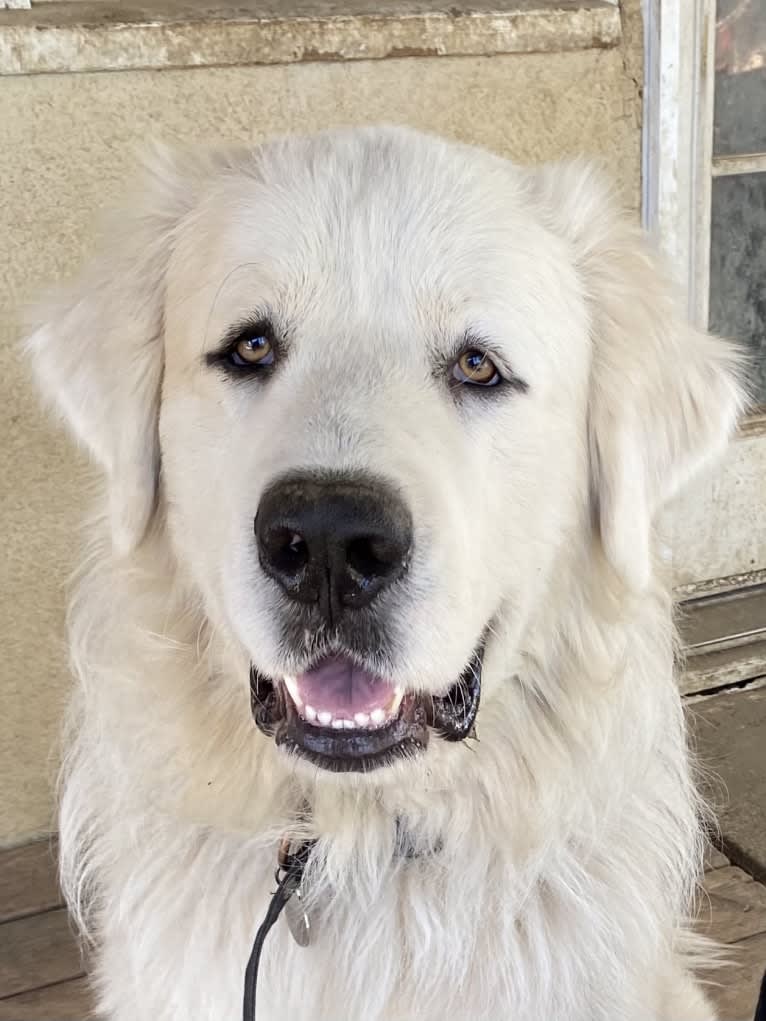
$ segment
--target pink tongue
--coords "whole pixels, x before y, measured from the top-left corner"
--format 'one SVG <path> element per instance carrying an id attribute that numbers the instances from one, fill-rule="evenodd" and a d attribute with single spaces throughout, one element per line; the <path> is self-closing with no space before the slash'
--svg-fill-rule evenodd
<path id="1" fill-rule="evenodd" d="M 376 708 L 386 709 L 394 699 L 395 689 L 388 681 L 364 670 L 344 657 L 323 660 L 318 666 L 296 678 L 297 688 L 304 705 L 311 705 L 318 713 L 328 712 L 335 716 L 352 718 L 356 713 L 372 713 Z"/>

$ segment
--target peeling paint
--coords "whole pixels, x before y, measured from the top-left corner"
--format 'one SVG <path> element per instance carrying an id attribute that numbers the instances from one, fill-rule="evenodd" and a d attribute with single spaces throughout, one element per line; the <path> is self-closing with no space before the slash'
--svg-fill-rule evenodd
<path id="1" fill-rule="evenodd" d="M 302 62 L 312 62 L 335 61 L 344 60 L 343 55 L 337 52 L 327 52 L 321 51 L 311 48 L 306 48 L 299 51 L 295 51 L 301 54 L 296 58 Z"/>
<path id="2" fill-rule="evenodd" d="M 392 47 L 387 56 L 391 58 L 429 57 L 440 56 L 443 52 L 436 48 L 402 47 Z"/>

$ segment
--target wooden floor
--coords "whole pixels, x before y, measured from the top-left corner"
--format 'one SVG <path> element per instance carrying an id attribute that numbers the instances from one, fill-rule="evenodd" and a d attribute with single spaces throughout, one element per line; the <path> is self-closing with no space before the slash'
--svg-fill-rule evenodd
<path id="1" fill-rule="evenodd" d="M 91 1013 L 91 1001 L 80 956 L 55 878 L 55 843 L 43 841 L 0 853 L 0 1021 L 66 1021 L 88 1018 Z"/>
<path id="2" fill-rule="evenodd" d="M 92 1006 L 81 960 L 55 879 L 55 845 L 45 841 L 0 853 L 0 1021 L 81 1021 L 92 1016 Z M 759 983 L 766 963 L 766 886 L 757 883 L 718 852 L 710 850 L 705 880 L 705 896 L 701 899 L 699 929 L 730 946 L 731 964 L 718 972 L 708 990 L 719 1007 L 721 1021 L 752 1021 Z"/>
<path id="3" fill-rule="evenodd" d="M 719 852 L 711 850 L 708 859 L 703 892 L 699 903 L 698 930 L 728 947 L 729 962 L 713 974 L 701 976 L 707 983 L 708 994 L 717 1007 L 721 1021 L 753 1021 L 762 976 L 766 967 L 766 886 L 754 881 L 746 872 L 734 866 Z"/>

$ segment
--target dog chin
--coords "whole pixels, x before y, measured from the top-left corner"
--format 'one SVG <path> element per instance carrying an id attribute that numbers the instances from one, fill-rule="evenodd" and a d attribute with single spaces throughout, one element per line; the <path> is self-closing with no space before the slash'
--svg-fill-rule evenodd
<path id="1" fill-rule="evenodd" d="M 440 694 L 429 694 L 394 684 L 385 677 L 370 672 L 347 652 L 339 651 L 312 662 L 300 673 L 275 677 L 267 676 L 254 665 L 250 669 L 251 705 L 255 723 L 282 751 L 330 772 L 368 773 L 424 754 L 431 740 L 462 741 L 472 736 L 480 701 L 485 639 L 481 639 L 460 676 Z"/>

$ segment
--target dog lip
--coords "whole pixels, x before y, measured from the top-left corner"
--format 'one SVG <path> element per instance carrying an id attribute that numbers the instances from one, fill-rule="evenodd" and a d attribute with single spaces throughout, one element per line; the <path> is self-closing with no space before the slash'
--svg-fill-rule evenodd
<path id="1" fill-rule="evenodd" d="M 473 734 L 480 701 L 482 673 L 486 639 L 485 634 L 474 651 L 466 667 L 457 682 L 442 697 L 433 697 L 428 704 L 429 711 L 428 718 L 429 725 L 445 740 L 455 742 L 464 740 Z"/>
<path id="2" fill-rule="evenodd" d="M 390 764 L 398 758 L 411 757 L 426 750 L 432 730 L 445 741 L 458 742 L 472 736 L 480 701 L 482 669 L 486 637 L 483 636 L 457 682 L 442 696 L 406 692 L 396 714 L 385 725 L 371 728 L 336 729 L 303 719 L 284 682 L 275 682 L 251 666 L 251 706 L 255 722 L 261 731 L 274 739 L 276 745 L 330 771 L 337 772 L 366 772 Z"/>

